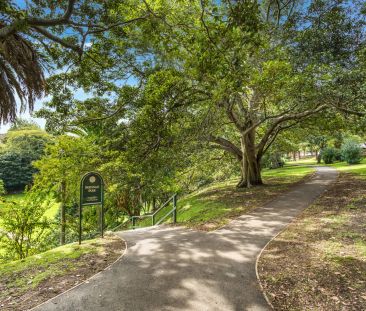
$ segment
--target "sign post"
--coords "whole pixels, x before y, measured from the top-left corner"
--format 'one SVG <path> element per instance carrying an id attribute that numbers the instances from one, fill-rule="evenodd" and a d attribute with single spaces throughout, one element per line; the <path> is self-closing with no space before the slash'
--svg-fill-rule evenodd
<path id="1" fill-rule="evenodd" d="M 104 233 L 104 183 L 103 179 L 99 173 L 93 172 L 89 172 L 82 177 L 80 187 L 80 194 L 79 217 L 79 244 L 81 244 L 82 236 L 82 210 L 83 206 L 92 205 L 101 205 L 101 211 L 100 215 L 101 223 L 101 235 L 103 239 Z"/>

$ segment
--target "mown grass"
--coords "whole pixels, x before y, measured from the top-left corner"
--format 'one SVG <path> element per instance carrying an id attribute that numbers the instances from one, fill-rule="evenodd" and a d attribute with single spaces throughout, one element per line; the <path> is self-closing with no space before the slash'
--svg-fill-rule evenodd
<path id="1" fill-rule="evenodd" d="M 365 158 L 358 164 L 349 164 L 345 162 L 337 162 L 330 164 L 326 164 L 322 163 L 318 164 L 315 158 L 307 158 L 309 159 L 305 159 L 297 161 L 289 162 L 289 165 L 309 165 L 328 166 L 333 167 L 342 172 L 345 172 L 354 174 L 366 179 L 366 158 Z"/>

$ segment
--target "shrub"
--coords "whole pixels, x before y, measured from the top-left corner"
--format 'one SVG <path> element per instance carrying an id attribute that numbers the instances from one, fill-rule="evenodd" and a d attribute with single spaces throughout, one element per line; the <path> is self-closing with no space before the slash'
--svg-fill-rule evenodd
<path id="1" fill-rule="evenodd" d="M 44 247 L 44 242 L 49 233 L 50 223 L 44 215 L 46 208 L 41 201 L 36 198 L 28 197 L 24 200 L 13 202 L 6 201 L 2 203 L 2 207 L 0 210 L 0 219 L 1 223 L 0 234 L 0 247 L 6 251 L 6 256 L 10 259 L 22 259 L 39 251 L 41 251 Z"/>
<path id="2" fill-rule="evenodd" d="M 337 151 L 336 149 L 331 147 L 326 147 L 328 148 L 324 148 L 321 152 L 321 156 L 325 164 L 329 164 L 333 163 L 336 158 Z"/>
<path id="3" fill-rule="evenodd" d="M 283 167 L 285 163 L 285 161 L 282 157 L 280 153 L 276 152 L 272 153 L 269 153 L 264 155 L 261 162 L 262 167 L 273 169 L 281 167 Z"/>
<path id="4" fill-rule="evenodd" d="M 0 197 L 6 194 L 4 183 L 2 179 L 0 179 Z"/>
<path id="5" fill-rule="evenodd" d="M 359 144 L 359 143 L 353 140 L 346 140 L 342 146 L 341 151 L 343 159 L 349 164 L 355 164 L 360 163 L 360 162 L 362 158 L 362 149 Z"/>

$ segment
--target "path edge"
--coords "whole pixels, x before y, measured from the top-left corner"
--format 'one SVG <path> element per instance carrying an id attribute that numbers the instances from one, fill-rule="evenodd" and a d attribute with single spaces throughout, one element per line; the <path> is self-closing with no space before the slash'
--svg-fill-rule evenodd
<path id="1" fill-rule="evenodd" d="M 327 166 L 333 169 L 337 172 L 337 176 L 336 177 L 331 183 L 327 185 L 322 193 L 308 206 L 295 217 L 281 230 L 267 242 L 265 246 L 263 247 L 259 253 L 256 258 L 255 267 L 256 277 L 261 291 L 263 296 L 268 304 L 272 310 L 275 310 L 273 305 L 268 297 L 268 296 L 262 284 L 261 279 L 259 275 L 258 269 L 258 265 L 260 258 L 262 254 L 270 243 L 274 240 L 281 234 L 291 225 L 296 221 L 297 221 L 299 217 L 303 212 L 305 210 L 311 206 L 329 187 L 337 181 L 339 176 L 339 171 L 335 168 Z M 311 175 L 313 179 L 318 171 L 318 170 L 317 170 Z M 328 167 L 326 166 L 321 166 L 324 167 Z"/>
<path id="2" fill-rule="evenodd" d="M 35 309 L 43 305 L 48 303 L 62 295 L 66 294 L 66 293 L 79 287 L 80 286 L 85 284 L 98 275 L 109 269 L 120 260 L 123 258 L 127 251 L 128 247 L 127 241 L 115 233 L 113 236 L 118 237 L 125 245 L 124 251 L 122 253 L 115 261 L 110 264 L 105 268 L 97 273 L 84 280 L 80 283 L 55 296 L 35 306 L 30 309 L 27 309 L 27 311 L 35 311 Z"/>

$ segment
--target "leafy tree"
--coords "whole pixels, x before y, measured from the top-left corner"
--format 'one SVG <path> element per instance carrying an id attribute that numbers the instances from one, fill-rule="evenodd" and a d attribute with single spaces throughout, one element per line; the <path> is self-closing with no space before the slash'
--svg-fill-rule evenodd
<path id="1" fill-rule="evenodd" d="M 32 165 L 32 161 L 39 159 L 42 156 L 45 145 L 51 141 L 51 136 L 39 128 L 33 125 L 31 126 L 25 123 L 23 128 L 19 125 L 9 130 L 4 139 L 5 144 L 0 152 L 0 177 L 3 181 L 7 190 L 24 190 L 25 186 L 31 184 L 33 179 L 33 174 L 37 171 Z"/>
<path id="2" fill-rule="evenodd" d="M 7 190 L 24 190 L 25 186 L 30 185 L 33 179 L 33 175 L 37 170 L 31 165 L 32 159 L 28 155 L 15 151 L 8 151 L 0 153 L 0 179 L 2 179 Z"/>
<path id="3" fill-rule="evenodd" d="M 68 220 L 71 226 L 75 221 L 75 204 L 77 207 L 79 200 L 79 188 L 81 176 L 88 171 L 95 170 L 95 162 L 97 162 L 97 147 L 91 142 L 85 139 L 72 136 L 62 135 L 55 138 L 54 142 L 46 146 L 45 153 L 42 158 L 34 162 L 34 167 L 39 170 L 35 177 L 32 192 L 36 193 L 40 196 L 46 198 L 50 195 L 56 199 L 60 204 L 61 226 L 60 243 L 64 244 L 66 240 L 66 229 L 67 217 L 68 211 L 70 216 Z"/>
<path id="4" fill-rule="evenodd" d="M 49 233 L 47 230 L 51 225 L 44 215 L 48 205 L 33 196 L 32 197 L 28 196 L 23 200 L 15 202 L 11 201 L 4 201 L 0 210 L 0 219 L 1 223 L 0 234 L 0 247 L 6 251 L 7 257 L 19 259 L 22 259 L 38 251 L 44 247 L 44 240 Z"/>

